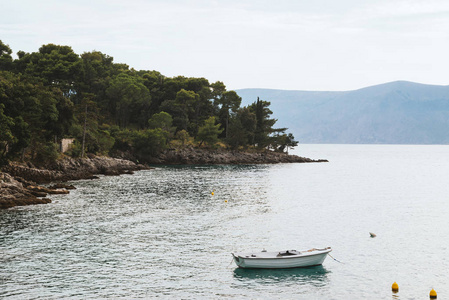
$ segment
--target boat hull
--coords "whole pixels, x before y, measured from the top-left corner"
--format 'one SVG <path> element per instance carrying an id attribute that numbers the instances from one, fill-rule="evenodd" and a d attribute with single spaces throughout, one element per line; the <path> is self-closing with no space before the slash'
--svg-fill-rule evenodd
<path id="1" fill-rule="evenodd" d="M 243 268 L 262 269 L 294 268 L 307 267 L 321 265 L 324 261 L 331 249 L 322 249 L 299 254 L 298 255 L 284 256 L 276 257 L 274 254 L 271 258 L 269 254 L 262 253 L 258 254 L 244 255 L 233 254 L 234 260 L 238 267 Z"/>

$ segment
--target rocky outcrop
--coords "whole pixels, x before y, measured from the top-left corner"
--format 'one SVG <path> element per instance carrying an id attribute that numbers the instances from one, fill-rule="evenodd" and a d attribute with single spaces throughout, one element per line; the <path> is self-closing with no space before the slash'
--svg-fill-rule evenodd
<path id="1" fill-rule="evenodd" d="M 132 171 L 143 169 L 148 167 L 136 164 L 132 161 L 107 157 L 95 157 L 91 158 L 85 158 L 81 159 L 65 158 L 43 168 L 37 168 L 30 164 L 25 164 L 11 163 L 2 169 L 14 177 L 19 177 L 39 183 L 47 183 L 57 181 L 63 181 L 83 179 L 90 179 L 97 178 L 94 174 L 117 175 L 127 173 L 132 173 Z"/>
<path id="2" fill-rule="evenodd" d="M 183 148 L 185 149 L 175 150 L 173 149 L 165 151 L 156 158 L 151 159 L 150 163 L 155 164 L 263 164 L 286 163 L 296 163 L 325 162 L 328 160 L 315 160 L 308 158 L 271 151 L 247 152 L 224 150 L 212 150 L 193 148 Z"/>
<path id="3" fill-rule="evenodd" d="M 147 168 L 146 166 L 136 164 L 131 161 L 106 157 L 95 157 L 91 158 L 77 159 L 68 158 L 62 159 L 44 168 L 37 168 L 31 164 L 11 163 L 2 170 L 10 174 L 0 173 L 0 209 L 10 208 L 11 207 L 25 205 L 50 203 L 52 201 L 46 197 L 49 194 L 68 194 L 70 189 L 75 189 L 73 185 L 58 183 L 48 187 L 39 186 L 37 183 L 41 184 L 56 181 L 62 181 L 82 179 L 97 178 L 94 174 L 117 175 L 125 173 L 129 174 L 136 170 Z"/>
<path id="4" fill-rule="evenodd" d="M 35 204 L 44 204 L 49 203 L 52 201 L 46 197 L 48 192 L 57 193 L 68 193 L 68 190 L 58 190 L 48 189 L 43 187 L 39 187 L 33 183 L 26 181 L 22 179 L 22 182 L 18 181 L 10 175 L 5 173 L 0 172 L 0 209 L 4 209 L 16 206 L 19 206 Z"/>

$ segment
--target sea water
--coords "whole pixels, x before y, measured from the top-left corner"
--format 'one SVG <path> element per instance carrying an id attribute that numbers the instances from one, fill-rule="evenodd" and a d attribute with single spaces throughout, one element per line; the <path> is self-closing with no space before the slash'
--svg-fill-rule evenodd
<path id="1" fill-rule="evenodd" d="M 369 145 L 300 145 L 293 153 L 316 159 L 329 159 L 328 163 L 221 166 L 161 166 L 127 175 L 71 182 L 78 188 L 67 195 L 54 195 L 52 204 L 21 207 L 0 211 L 0 298 L 15 299 L 62 299 L 159 298 L 192 299 L 206 298 L 293 299 L 427 299 L 433 287 L 441 300 L 449 297 L 449 146 Z M 329 245 L 333 250 L 322 266 L 298 269 L 272 270 L 254 270 L 238 269 L 232 261 L 231 252 L 321 248 Z M 399 291 L 396 295 L 390 290 L 394 281 L 398 283 Z M 378 236 L 371 239 L 369 232 Z"/>

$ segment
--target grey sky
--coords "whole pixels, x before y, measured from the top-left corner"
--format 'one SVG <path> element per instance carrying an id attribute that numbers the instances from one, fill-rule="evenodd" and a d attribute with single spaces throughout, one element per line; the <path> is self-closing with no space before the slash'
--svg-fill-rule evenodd
<path id="1" fill-rule="evenodd" d="M 11 47 L 14 52 L 21 50 L 28 52 L 37 51 L 42 44 L 52 43 L 72 46 L 76 53 L 98 50 L 113 57 L 115 62 L 125 63 L 138 70 L 156 70 L 167 76 L 181 75 L 206 78 L 213 82 L 219 80 L 224 82 L 229 89 L 248 88 L 273 88 L 299 90 L 348 90 L 396 80 L 406 80 L 431 84 L 449 85 L 447 76 L 449 68 L 449 0 L 410 0 L 406 1 L 388 0 L 279 0 L 273 1 L 237 0 L 210 1 L 152 0 L 70 0 L 0 0 L 0 39 Z"/>

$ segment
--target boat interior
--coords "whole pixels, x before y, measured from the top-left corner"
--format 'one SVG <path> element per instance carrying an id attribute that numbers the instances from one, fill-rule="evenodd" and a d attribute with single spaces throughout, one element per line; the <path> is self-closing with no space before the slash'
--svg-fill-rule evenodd
<path id="1" fill-rule="evenodd" d="M 285 250 L 287 251 L 282 251 L 277 254 L 278 257 L 297 255 L 302 254 L 298 251 L 294 250 Z"/>

